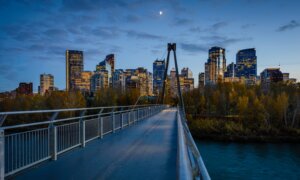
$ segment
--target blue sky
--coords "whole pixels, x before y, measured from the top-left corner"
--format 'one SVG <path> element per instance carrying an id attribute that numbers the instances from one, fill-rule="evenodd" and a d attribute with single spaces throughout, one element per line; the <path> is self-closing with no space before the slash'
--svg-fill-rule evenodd
<path id="1" fill-rule="evenodd" d="M 291 77 L 300 79 L 300 61 L 299 57 L 300 41 L 300 1 L 296 0 L 108 0 L 4 0 L 0 0 L 0 91 L 12 90 L 16 88 L 21 81 L 34 83 L 34 92 L 39 84 L 39 74 L 44 73 L 52 73 L 55 77 L 55 85 L 61 89 L 65 89 L 65 49 L 84 50 L 84 70 L 94 70 L 97 63 L 103 60 L 108 53 L 116 53 L 116 68 L 134 68 L 142 66 L 152 71 L 152 63 L 156 58 L 166 58 L 166 46 L 168 42 L 177 42 L 177 54 L 180 68 L 189 67 L 193 72 L 196 83 L 198 79 L 198 73 L 204 71 L 204 65 L 208 56 L 208 49 L 212 46 L 220 46 L 226 48 L 227 64 L 235 61 L 236 52 L 241 49 L 256 47 L 258 59 L 258 70 L 259 74 L 265 67 L 278 67 L 279 63 L 283 72 L 289 72 Z M 159 15 L 159 11 L 163 11 L 163 15 Z"/>

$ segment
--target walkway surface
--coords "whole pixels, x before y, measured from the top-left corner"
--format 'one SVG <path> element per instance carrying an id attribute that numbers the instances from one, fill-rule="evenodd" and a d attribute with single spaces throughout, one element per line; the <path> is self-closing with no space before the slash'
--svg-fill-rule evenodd
<path id="1" fill-rule="evenodd" d="M 175 119 L 176 109 L 169 109 L 163 111 L 156 115 L 142 121 L 137 124 L 112 134 L 107 135 L 102 139 L 97 139 L 87 143 L 85 148 L 77 148 L 71 151 L 65 153 L 58 157 L 57 161 L 48 161 L 17 175 L 12 179 L 41 179 L 45 180 L 72 179 L 140 179 L 144 180 L 171 179 L 176 179 L 177 136 L 177 124 Z"/>

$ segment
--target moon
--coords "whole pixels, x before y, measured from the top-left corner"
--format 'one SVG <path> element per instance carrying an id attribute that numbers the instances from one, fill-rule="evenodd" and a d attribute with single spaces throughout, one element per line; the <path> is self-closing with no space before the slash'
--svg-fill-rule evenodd
<path id="1" fill-rule="evenodd" d="M 163 15 L 163 11 L 159 11 L 159 15 Z"/>

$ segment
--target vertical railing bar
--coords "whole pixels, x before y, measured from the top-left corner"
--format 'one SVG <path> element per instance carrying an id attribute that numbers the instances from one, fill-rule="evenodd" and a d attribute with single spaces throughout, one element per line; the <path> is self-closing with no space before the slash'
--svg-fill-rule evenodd
<path id="1" fill-rule="evenodd" d="M 0 179 L 3 180 L 4 180 L 5 174 L 5 131 L 2 129 L 0 129 Z"/>
<path id="2" fill-rule="evenodd" d="M 23 147 L 24 143 L 23 136 L 24 133 L 20 134 L 21 136 L 21 143 L 20 141 L 21 149 L 20 147 L 21 151 L 21 159 L 20 157 L 21 161 L 21 166 L 24 166 L 24 154 L 23 156 L 24 152 L 24 145 Z"/>
<path id="3" fill-rule="evenodd" d="M 20 134 L 18 134 L 17 136 L 18 138 L 17 139 L 18 149 L 17 147 L 18 155 L 17 157 L 18 163 L 17 169 L 18 168 L 21 166 L 20 156 L 20 152 L 21 153 L 19 149 L 20 149 Z"/>
<path id="4" fill-rule="evenodd" d="M 61 129 L 61 133 L 60 131 L 61 135 L 60 138 L 61 136 L 61 150 L 64 150 L 65 149 L 64 138 L 65 130 L 65 126 L 61 126 L 62 128 Z"/>

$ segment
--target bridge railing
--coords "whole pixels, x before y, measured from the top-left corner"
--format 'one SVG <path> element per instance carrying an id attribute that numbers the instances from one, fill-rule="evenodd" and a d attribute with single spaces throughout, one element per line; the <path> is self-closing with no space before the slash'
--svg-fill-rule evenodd
<path id="1" fill-rule="evenodd" d="M 177 113 L 178 135 L 178 151 L 177 156 L 178 154 L 177 160 L 178 168 L 177 175 L 178 179 L 182 180 L 191 179 L 197 179 L 210 180 L 210 177 L 201 156 L 195 143 L 188 127 L 185 113 L 179 106 L 177 109 Z"/>
<path id="2" fill-rule="evenodd" d="M 67 151 L 80 146 L 85 147 L 86 143 L 97 138 L 103 138 L 105 135 L 135 124 L 139 121 L 155 114 L 166 108 L 164 105 L 140 105 L 136 106 L 122 106 L 104 107 L 82 108 L 47 110 L 27 111 L 5 112 L 0 113 L 0 180 L 3 180 L 5 177 L 13 175 L 25 169 L 33 166 L 41 162 L 51 159 L 56 160 L 57 156 Z M 34 122 L 28 120 L 14 123 L 4 123 L 4 121 L 14 121 L 14 118 L 35 118 Z M 37 120 L 40 116 L 41 119 Z M 47 117 L 49 119 L 43 119 Z"/>

